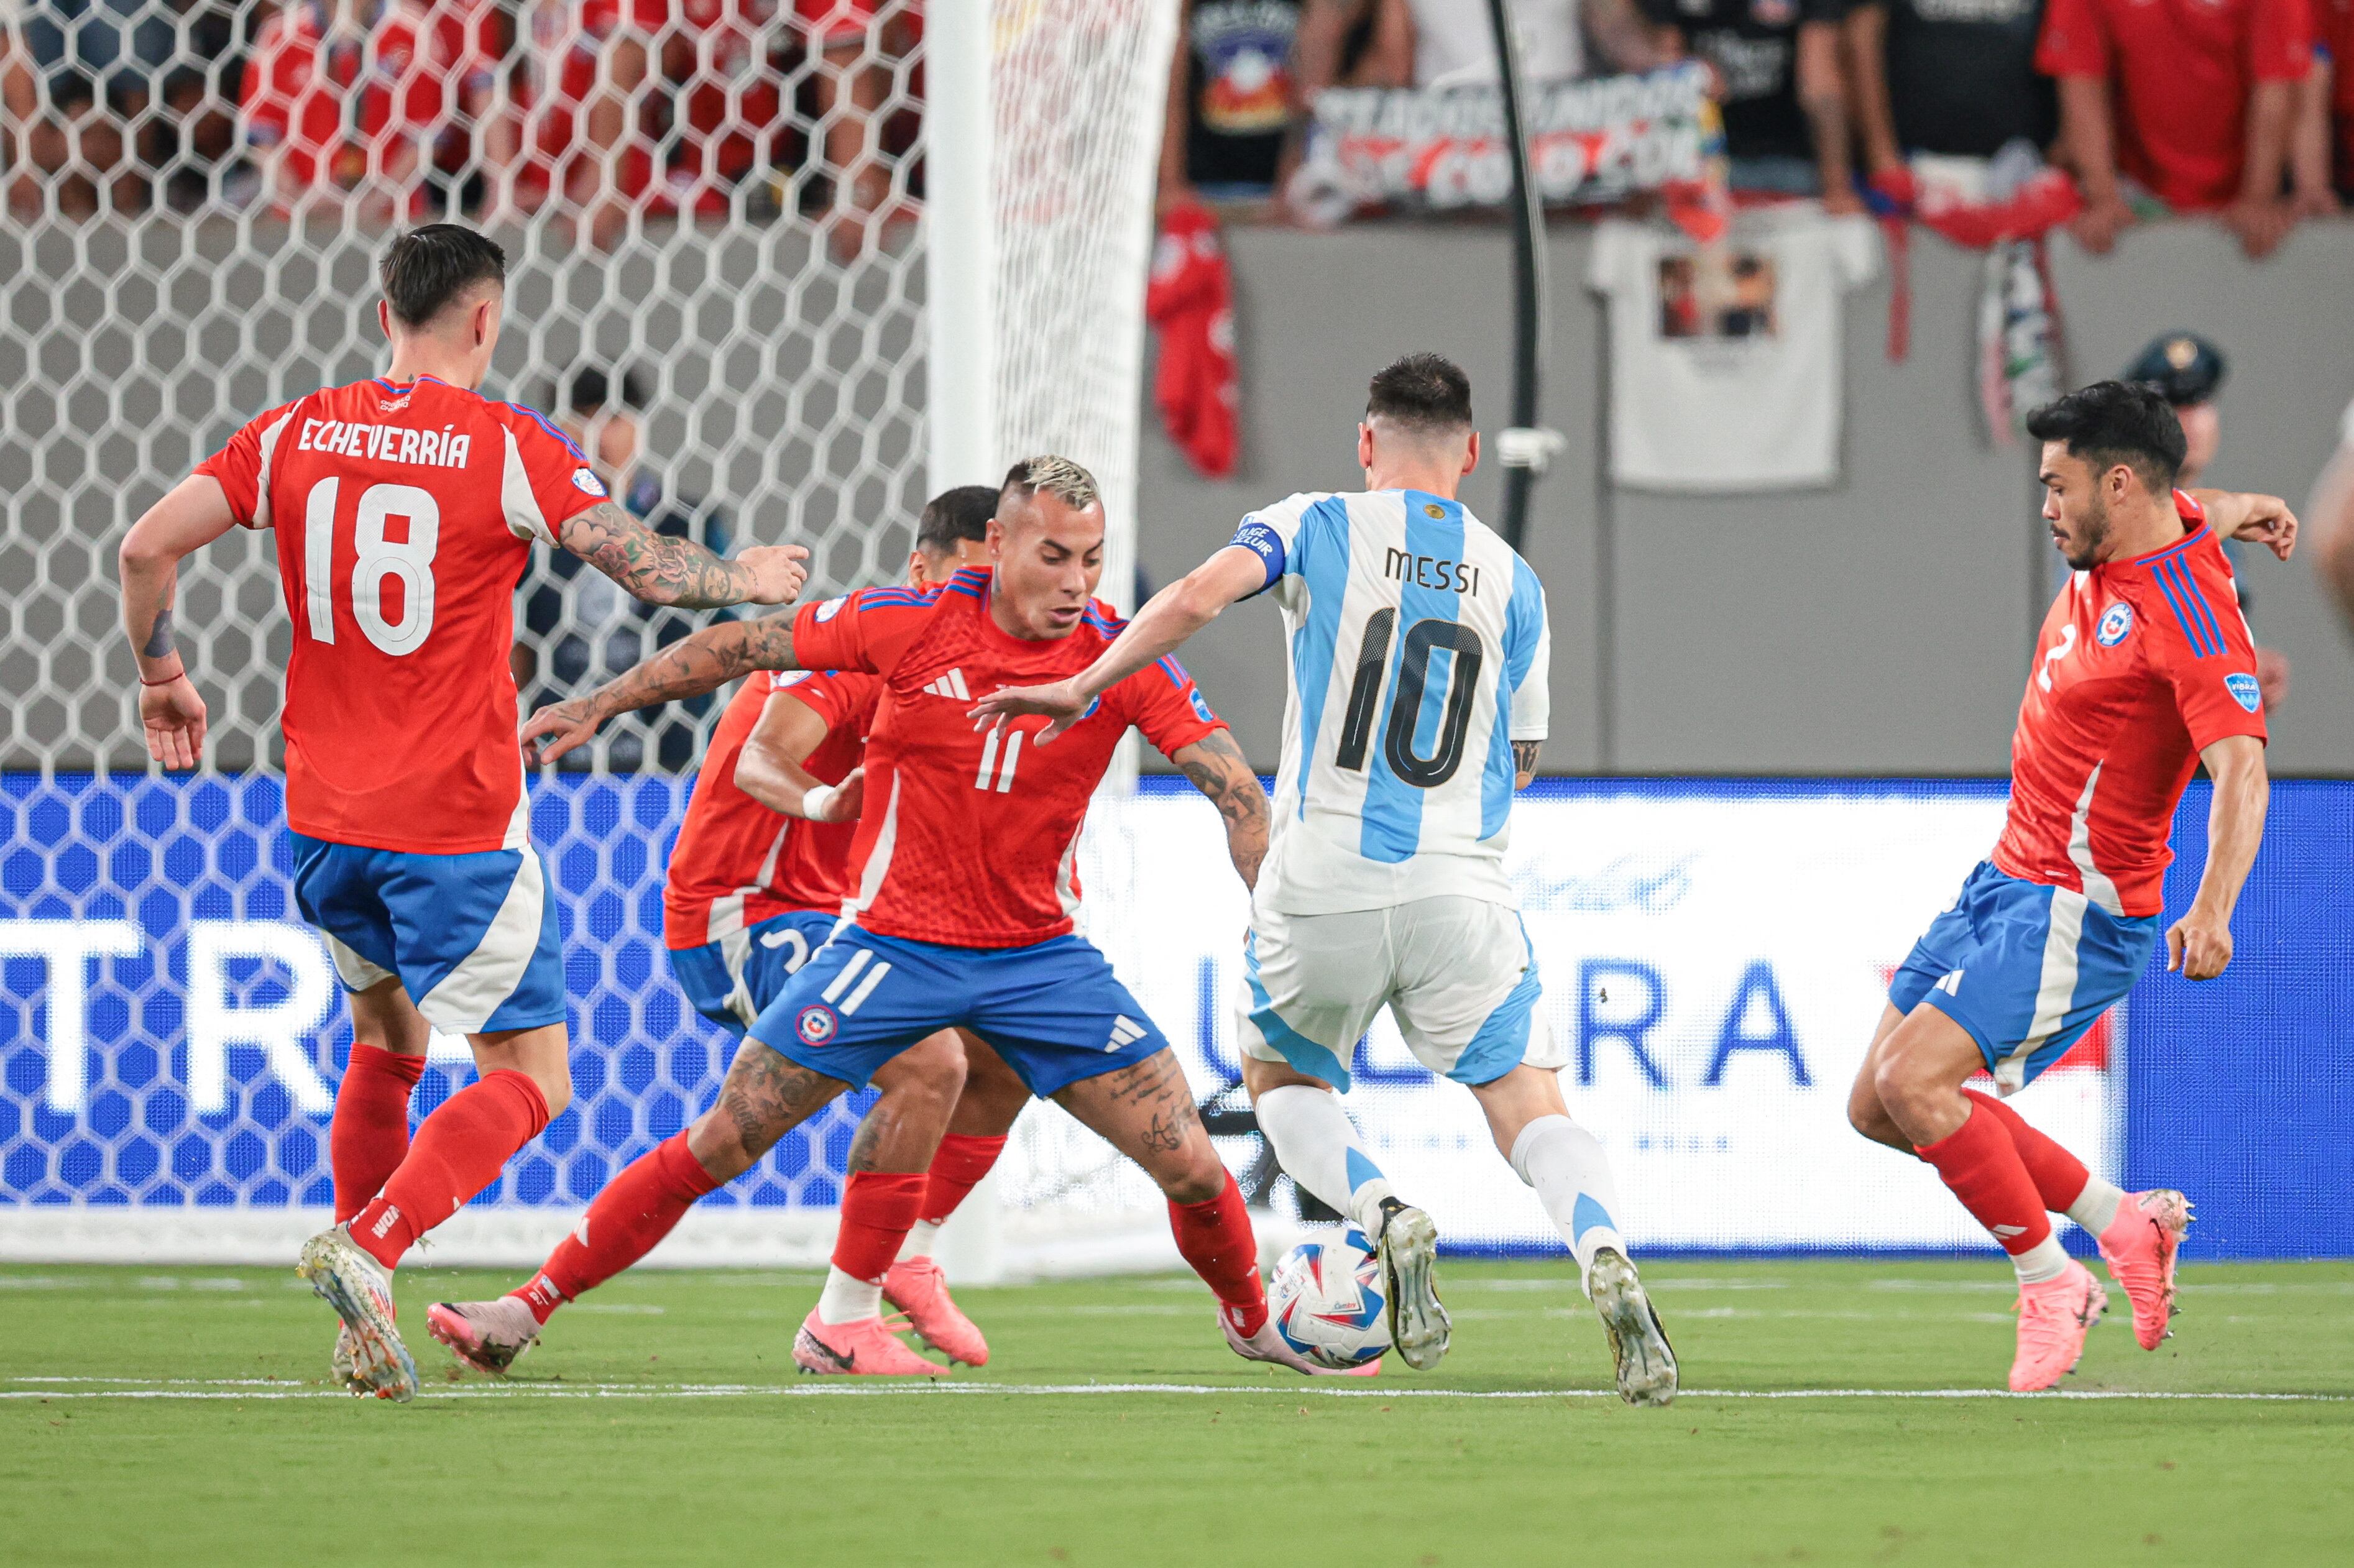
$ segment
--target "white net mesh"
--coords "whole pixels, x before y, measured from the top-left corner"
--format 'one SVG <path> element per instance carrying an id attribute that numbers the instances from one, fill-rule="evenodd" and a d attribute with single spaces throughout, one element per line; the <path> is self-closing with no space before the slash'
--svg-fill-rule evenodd
<path id="1" fill-rule="evenodd" d="M 140 1217 L 208 1211 L 214 1234 L 268 1238 L 328 1197 L 324 1112 L 351 1038 L 317 939 L 294 922 L 279 809 L 277 701 L 287 636 L 267 539 L 234 534 L 187 563 L 177 619 L 213 724 L 207 766 L 193 781 L 146 774 L 115 606 L 112 549 L 129 522 L 244 420 L 272 403 L 381 368 L 373 264 L 399 225 L 452 216 L 486 227 L 509 250 L 508 322 L 488 389 L 548 411 L 593 453 L 627 503 L 658 526 L 726 549 L 789 540 L 811 546 L 820 589 L 896 578 L 924 494 L 923 16 L 902 0 L 447 0 L 313 5 L 197 0 L 0 1 L 0 275 L 11 280 L 0 310 L 0 675 L 13 694 L 0 734 L 0 1248 L 56 1250 L 58 1233 L 21 1223 L 63 1213 L 81 1234 L 140 1235 Z M 1094 466 L 1129 519 L 1152 150 L 1174 7 L 1165 0 L 996 5 L 1003 310 L 1021 313 L 995 391 L 1006 451 L 1066 450 Z M 680 1126 L 715 1095 L 727 1044 L 684 1005 L 660 951 L 660 876 L 710 705 L 631 719 L 535 796 L 535 832 L 561 888 L 578 1091 L 574 1105 L 464 1219 L 533 1219 L 508 1231 L 522 1262 L 624 1161 Z M 518 590 L 514 669 L 527 705 L 598 682 L 691 629 L 695 619 L 645 610 L 565 556 L 541 556 Z M 834 1202 L 856 1102 L 830 1111 L 709 1205 L 790 1220 Z M 1017 1200 L 1041 1213 L 1097 1183 L 1107 1150 L 1064 1118 L 1025 1134 Z M 462 1053 L 443 1052 L 413 1106 L 420 1115 L 467 1078 Z M 1129 599 L 1126 528 L 1105 591 Z"/>

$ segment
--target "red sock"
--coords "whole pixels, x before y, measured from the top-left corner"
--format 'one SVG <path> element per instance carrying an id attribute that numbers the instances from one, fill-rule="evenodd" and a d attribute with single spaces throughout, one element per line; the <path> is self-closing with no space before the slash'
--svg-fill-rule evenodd
<path id="1" fill-rule="evenodd" d="M 636 1264 L 663 1238 L 699 1198 L 720 1186 L 690 1151 L 684 1133 L 680 1132 L 631 1162 L 608 1182 L 592 1202 L 578 1226 L 556 1247 L 532 1281 L 509 1294 L 523 1298 L 543 1325 L 557 1308 Z"/>
<path id="2" fill-rule="evenodd" d="M 348 1065 L 336 1091 L 330 1130 L 330 1153 L 335 1220 L 340 1223 L 352 1217 L 374 1197 L 406 1157 L 409 1145 L 408 1111 L 411 1095 L 427 1065 L 423 1055 L 401 1055 L 375 1045 L 354 1042 Z"/>
<path id="3" fill-rule="evenodd" d="M 2051 1225 L 2042 1200 L 2001 1118 L 1974 1105 L 1962 1126 L 1946 1139 L 1915 1150 L 1921 1158 L 1935 1167 L 1946 1185 L 2012 1256 L 2023 1254 L 2051 1236 Z"/>
<path id="4" fill-rule="evenodd" d="M 889 1271 L 921 1209 L 928 1178 L 923 1173 L 854 1171 L 845 1184 L 837 1237 L 831 1261 L 833 1266 L 853 1278 L 878 1284 Z"/>
<path id="5" fill-rule="evenodd" d="M 996 1163 L 1007 1141 L 1006 1136 L 986 1137 L 949 1134 L 942 1138 L 927 1174 L 927 1184 L 917 1217 L 924 1223 L 937 1225 L 945 1222 Z"/>
<path id="6" fill-rule="evenodd" d="M 421 1123 L 408 1154 L 379 1192 L 350 1223 L 353 1240 L 387 1269 L 396 1266 L 415 1238 L 439 1225 L 498 1177 L 504 1162 L 546 1127 L 549 1118 L 546 1098 L 534 1080 L 519 1071 L 503 1069 L 488 1074 L 437 1108 Z"/>
<path id="7" fill-rule="evenodd" d="M 1264 1287 L 1258 1273 L 1256 1241 L 1242 1192 L 1230 1172 L 1221 1193 L 1210 1200 L 1192 1204 L 1168 1203 L 1172 1227 L 1181 1255 L 1211 1288 L 1228 1313 L 1237 1330 L 1247 1338 L 1264 1326 L 1267 1313 Z"/>
<path id="8" fill-rule="evenodd" d="M 1975 1090 L 1964 1089 L 1965 1096 L 2000 1120 L 2039 1193 L 2043 1207 L 2049 1212 L 2064 1213 L 2083 1193 L 2091 1175 L 2087 1168 L 2063 1147 L 2031 1126 L 2013 1109 L 1997 1098 Z"/>

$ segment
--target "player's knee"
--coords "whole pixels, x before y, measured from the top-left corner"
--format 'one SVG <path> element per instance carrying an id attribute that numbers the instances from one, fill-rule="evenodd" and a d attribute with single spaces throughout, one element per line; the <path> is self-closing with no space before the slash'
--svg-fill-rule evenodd
<path id="1" fill-rule="evenodd" d="M 1219 1196 L 1229 1179 L 1227 1171 L 1205 1136 L 1192 1141 L 1199 1148 L 1190 1146 L 1171 1155 L 1169 1162 L 1154 1172 L 1165 1195 L 1173 1202 L 1183 1205 L 1207 1202 Z"/>
<path id="2" fill-rule="evenodd" d="M 749 1169 L 768 1145 L 758 1150 L 750 1149 L 733 1118 L 716 1107 L 691 1123 L 686 1134 L 689 1151 L 715 1181 L 724 1184 Z"/>
<path id="3" fill-rule="evenodd" d="M 551 1121 L 565 1113 L 572 1099 L 573 1086 L 567 1065 L 565 1069 L 545 1075 L 534 1075 L 546 1105 L 548 1117 Z"/>

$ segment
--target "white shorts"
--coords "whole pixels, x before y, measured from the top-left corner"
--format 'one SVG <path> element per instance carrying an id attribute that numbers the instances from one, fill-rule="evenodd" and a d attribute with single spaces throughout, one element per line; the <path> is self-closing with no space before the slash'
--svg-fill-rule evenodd
<path id="1" fill-rule="evenodd" d="M 1356 1044 L 1384 1005 L 1389 1008 L 1412 1054 L 1432 1072 L 1468 1085 L 1489 1084 L 1521 1064 L 1558 1070 L 1568 1061 L 1543 1015 L 1538 969 L 1518 910 L 1507 906 L 1461 895 L 1440 895 L 1383 909 L 1313 915 L 1255 914 L 1246 950 L 1245 991 L 1238 1007 L 1238 1038 L 1245 1054 L 1262 1061 L 1278 1061 L 1345 1091 Z"/>

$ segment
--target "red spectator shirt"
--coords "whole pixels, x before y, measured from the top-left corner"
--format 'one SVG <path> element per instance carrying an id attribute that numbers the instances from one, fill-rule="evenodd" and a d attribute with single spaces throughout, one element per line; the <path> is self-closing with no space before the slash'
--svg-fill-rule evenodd
<path id="1" fill-rule="evenodd" d="M 2158 914 L 2173 815 L 2203 749 L 2229 736 L 2267 736 L 2252 639 L 2237 604 L 2232 567 L 2196 502 L 2176 493 L 2186 536 L 2153 554 L 2075 573 L 2047 615 L 2015 732 L 2011 800 L 1994 861 L 2009 875 L 2083 892 L 2092 904 L 2121 917 Z"/>
<path id="2" fill-rule="evenodd" d="M 976 697 L 1002 686 L 1051 682 L 1081 673 L 1114 641 L 1123 624 L 1098 600 L 1067 638 L 1025 641 L 1002 630 L 990 614 L 991 572 L 967 567 L 934 597 L 902 588 L 874 588 L 806 607 L 794 619 L 795 660 L 807 665 L 875 672 L 885 687 L 868 744 L 864 811 L 852 860 L 857 885 L 844 911 L 875 934 L 962 948 L 1005 948 L 1032 945 L 1072 931 L 1080 892 L 1074 862 L 1087 804 L 1125 731 L 1133 724 L 1166 756 L 1224 728 L 1179 664 L 1167 658 L 1114 685 L 1078 724 L 1045 747 L 1032 744 L 1047 721 L 1031 716 L 982 735 L 967 715 Z"/>
<path id="3" fill-rule="evenodd" d="M 2314 45 L 2316 55 L 2325 55 L 2333 64 L 2332 96 L 2329 111 L 2333 123 L 2332 145 L 2336 185 L 2340 190 L 2354 189 L 2354 0 L 2310 0 L 2315 22 Z"/>
<path id="4" fill-rule="evenodd" d="M 2036 68 L 2050 76 L 2108 79 L 2118 168 L 2178 211 L 2220 207 L 2238 198 L 2244 171 L 2247 114 L 2252 91 L 2258 82 L 2302 80 L 2308 69 L 2311 27 L 2306 0 L 2050 0 Z"/>
<path id="5" fill-rule="evenodd" d="M 632 111 L 615 181 L 620 196 L 646 197 L 655 179 L 652 150 L 658 142 L 671 144 L 666 175 L 674 185 L 743 177 L 758 156 L 775 152 L 762 141 L 782 120 L 781 76 L 761 46 L 774 26 L 778 0 L 538 0 L 525 23 L 532 47 L 518 97 L 532 123 L 525 140 L 537 157 L 525 181 L 540 187 L 560 182 L 572 159 L 590 153 L 584 107 L 599 90 L 600 63 L 624 28 L 646 48 L 650 79 L 667 87 Z M 705 207 L 726 206 L 725 195 L 707 188 L 697 193 Z"/>
<path id="6" fill-rule="evenodd" d="M 468 93 L 488 90 L 495 76 L 489 7 L 461 0 L 383 4 L 366 17 L 366 30 L 330 43 L 327 7 L 313 1 L 278 10 L 262 25 L 243 76 L 239 106 L 244 139 L 256 147 L 285 147 L 281 165 L 288 180 L 301 185 L 330 185 L 348 191 L 371 177 L 411 178 L 430 162 L 437 138 L 458 128 Z M 404 170 L 399 164 L 404 150 L 414 153 L 416 163 Z"/>
<path id="7" fill-rule="evenodd" d="M 522 848 L 529 836 L 511 653 L 514 595 L 535 540 L 553 544 L 562 524 L 607 495 L 579 450 L 538 414 L 426 377 L 404 385 L 379 378 L 315 392 L 256 418 L 195 471 L 217 479 L 240 525 L 274 528 L 282 593 L 293 625 L 282 708 L 288 824 L 297 832 L 334 842 L 411 853 L 456 853 Z"/>
<path id="8" fill-rule="evenodd" d="M 792 671 L 754 673 L 728 705 L 709 743 L 669 865 L 664 894 L 666 947 L 675 950 L 714 943 L 776 915 L 801 910 L 837 914 L 851 889 L 849 868 L 856 822 L 822 823 L 780 815 L 745 792 L 734 779 L 742 747 L 773 695 L 802 703 L 827 724 L 827 735 L 801 765 L 822 784 L 838 784 L 859 765 L 881 687 L 869 674 Z"/>

